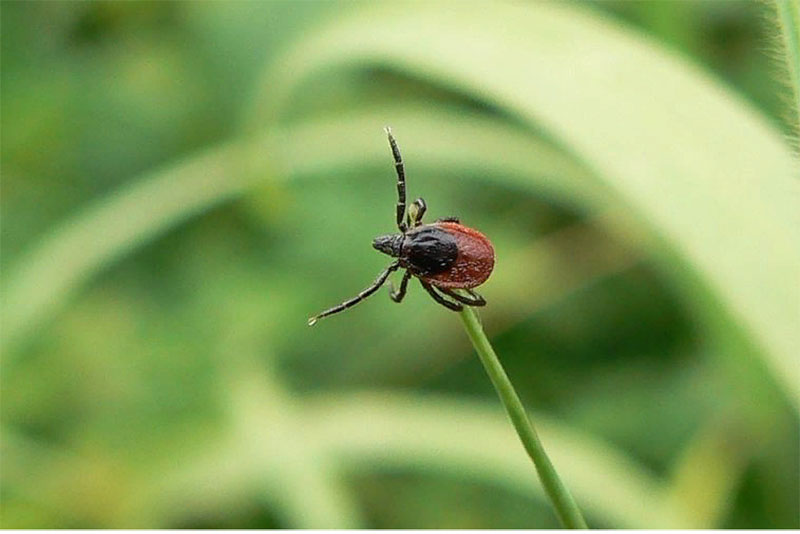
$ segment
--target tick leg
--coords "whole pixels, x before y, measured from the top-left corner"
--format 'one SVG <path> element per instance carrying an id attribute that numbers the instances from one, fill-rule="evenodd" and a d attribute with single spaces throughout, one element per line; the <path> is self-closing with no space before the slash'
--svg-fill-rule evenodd
<path id="1" fill-rule="evenodd" d="M 451 217 L 445 217 L 437 219 L 436 222 L 449 222 L 460 223 L 460 219 L 457 217 L 449 216 Z"/>
<path id="2" fill-rule="evenodd" d="M 458 301 L 469 306 L 485 306 L 486 302 L 484 298 L 470 290 L 464 290 L 469 293 L 469 297 L 462 295 L 455 291 L 444 288 L 438 288 L 440 291 Z"/>
<path id="3" fill-rule="evenodd" d="M 357 296 L 323 312 L 315 316 L 310 318 L 308 322 L 309 326 L 313 326 L 319 319 L 341 312 L 357 304 L 377 291 L 384 283 L 390 274 L 399 268 L 399 262 L 394 262 L 385 269 L 378 277 L 373 284 L 358 294 Z"/>
<path id="4" fill-rule="evenodd" d="M 399 230 L 403 233 L 407 230 L 407 226 L 403 219 L 406 209 L 406 190 L 404 166 L 399 149 L 389 127 L 384 128 L 388 138 L 395 163 L 398 180 L 397 184 L 398 200 L 396 207 L 396 221 Z"/>
<path id="5" fill-rule="evenodd" d="M 437 293 L 435 289 L 429 284 L 420 279 L 422 285 L 435 301 L 451 310 L 456 311 L 460 311 L 464 308 L 460 303 L 454 302 L 449 301 Z"/>
<path id="6" fill-rule="evenodd" d="M 408 209 L 407 221 L 409 227 L 416 227 L 420 225 L 427 208 L 425 201 L 421 198 L 417 198 L 411 205 Z"/>
<path id="7" fill-rule="evenodd" d="M 412 275 L 407 269 L 404 274 L 400 285 L 399 290 L 395 291 L 393 287 L 390 293 L 390 298 L 395 302 L 400 303 L 403 299 L 406 293 L 408 283 Z"/>

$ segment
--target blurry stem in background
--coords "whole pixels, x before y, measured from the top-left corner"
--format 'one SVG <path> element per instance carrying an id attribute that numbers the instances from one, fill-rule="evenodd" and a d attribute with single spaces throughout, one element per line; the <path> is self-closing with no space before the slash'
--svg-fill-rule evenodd
<path id="1" fill-rule="evenodd" d="M 468 335 L 502 402 L 523 445 L 533 462 L 543 487 L 552 504 L 561 523 L 567 528 L 586 529 L 587 525 L 571 494 L 561 481 L 544 448 L 513 386 L 485 334 L 475 311 L 470 306 L 464 306 L 460 314 Z"/>

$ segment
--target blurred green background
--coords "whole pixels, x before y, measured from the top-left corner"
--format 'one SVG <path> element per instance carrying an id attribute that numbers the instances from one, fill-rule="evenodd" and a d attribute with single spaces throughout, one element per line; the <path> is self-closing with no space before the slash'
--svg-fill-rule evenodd
<path id="1" fill-rule="evenodd" d="M 384 290 L 357 307 L 308 329 L 305 318 L 361 291 L 388 262 L 370 247 L 372 236 L 393 231 L 394 174 L 382 126 L 392 125 L 406 162 L 410 198 L 425 196 L 430 220 L 453 214 L 492 237 L 498 254 L 495 274 L 480 290 L 490 304 L 480 312 L 486 328 L 564 479 L 593 527 L 798 528 L 798 185 L 788 140 L 795 120 L 786 92 L 774 75 L 775 31 L 765 2 L 433 3 L 269 2 L 2 2 L 2 47 L 2 328 L 0 514 L 3 527 L 547 528 L 559 526 L 456 316 L 437 305 L 413 282 L 403 305 L 392 304 Z"/>

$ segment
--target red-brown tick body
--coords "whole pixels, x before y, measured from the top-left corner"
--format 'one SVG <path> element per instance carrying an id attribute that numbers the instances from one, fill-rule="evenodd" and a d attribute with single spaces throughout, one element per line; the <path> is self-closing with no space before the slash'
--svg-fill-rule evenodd
<path id="1" fill-rule="evenodd" d="M 436 302 L 454 311 L 460 311 L 465 306 L 484 306 L 487 301 L 471 290 L 487 280 L 494 268 L 495 256 L 492 244 L 481 232 L 462 225 L 457 218 L 440 219 L 431 224 L 423 224 L 422 219 L 426 209 L 425 201 L 421 198 L 416 199 L 406 210 L 406 190 L 404 165 L 396 142 L 388 127 L 386 130 L 398 178 L 397 185 L 398 199 L 395 210 L 397 227 L 400 233 L 380 236 L 373 240 L 374 248 L 396 259 L 384 269 L 372 285 L 362 291 L 356 296 L 309 319 L 308 324 L 313 326 L 320 319 L 343 311 L 357 304 L 376 292 L 389 278 L 390 274 L 400 269 L 405 269 L 399 289 L 390 291 L 391 300 L 400 303 L 405 296 L 409 280 L 413 277 L 418 278 L 422 286 Z"/>
<path id="2" fill-rule="evenodd" d="M 478 231 L 454 222 L 442 222 L 435 224 L 455 237 L 458 253 L 456 259 L 449 269 L 444 272 L 424 277 L 428 281 L 437 287 L 470 289 L 478 286 L 485 282 L 493 271 L 495 260 L 495 253 L 492 245 L 488 238 Z"/>

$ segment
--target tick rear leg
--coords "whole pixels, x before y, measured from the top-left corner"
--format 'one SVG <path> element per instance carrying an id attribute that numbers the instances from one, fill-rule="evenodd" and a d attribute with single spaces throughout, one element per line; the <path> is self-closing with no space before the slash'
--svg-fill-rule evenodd
<path id="1" fill-rule="evenodd" d="M 464 308 L 460 303 L 456 302 L 452 302 L 444 298 L 444 297 L 437 293 L 433 286 L 424 281 L 420 279 L 420 282 L 425 289 L 431 296 L 435 301 L 451 310 L 456 311 L 460 311 Z"/>
<path id="2" fill-rule="evenodd" d="M 389 275 L 400 267 L 399 262 L 396 261 L 388 266 L 378 277 L 372 285 L 360 292 L 357 296 L 350 299 L 313 317 L 308 320 L 308 325 L 313 326 L 320 319 L 343 311 L 357 304 L 377 291 L 385 282 Z"/>
<path id="3" fill-rule="evenodd" d="M 422 219 L 426 211 L 427 207 L 425 201 L 421 198 L 417 198 L 409 207 L 407 216 L 408 226 L 412 228 L 421 225 Z"/>
<path id="4" fill-rule="evenodd" d="M 464 304 L 471 306 L 485 306 L 486 302 L 484 298 L 476 293 L 468 289 L 464 290 L 470 295 L 466 296 L 462 295 L 455 291 L 444 288 L 437 288 L 443 293 Z"/>
<path id="5" fill-rule="evenodd" d="M 404 234 L 407 229 L 407 225 L 403 220 L 406 209 L 406 188 L 404 166 L 398 146 L 391 132 L 391 130 L 388 126 L 384 128 L 387 135 L 395 163 L 395 167 L 398 178 L 397 184 L 398 200 L 396 207 L 396 220 L 399 231 Z"/>
<path id="6" fill-rule="evenodd" d="M 412 274 L 406 269 L 398 290 L 396 292 L 392 286 L 390 293 L 390 298 L 395 302 L 400 303 L 405 296 L 407 290 L 407 286 Z"/>

